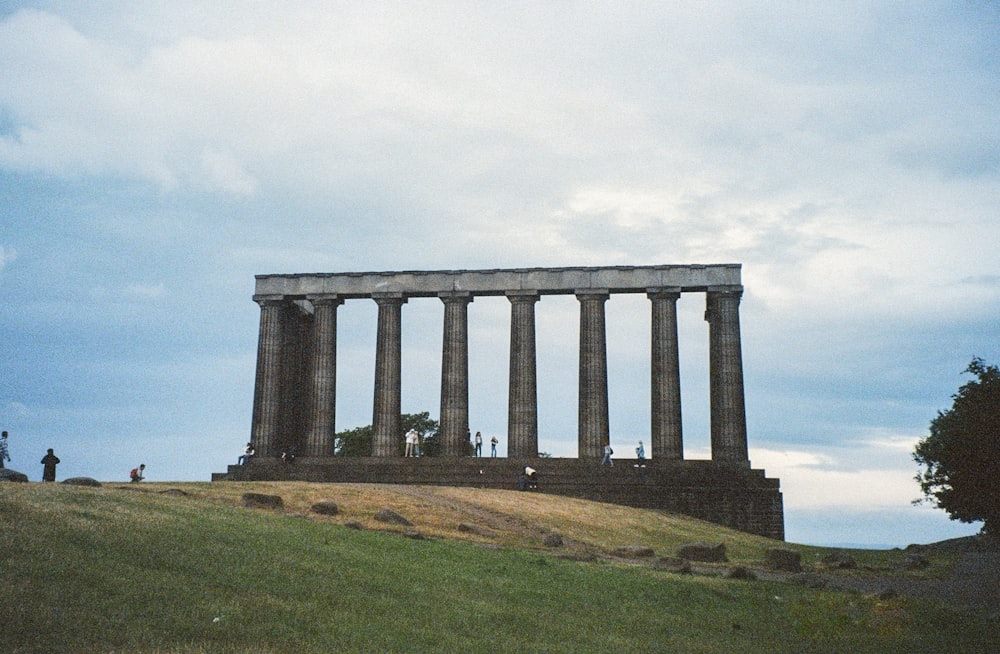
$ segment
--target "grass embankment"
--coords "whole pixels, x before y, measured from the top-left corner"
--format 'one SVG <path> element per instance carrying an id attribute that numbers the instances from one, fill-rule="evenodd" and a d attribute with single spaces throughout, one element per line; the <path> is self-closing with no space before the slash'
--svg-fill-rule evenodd
<path id="1" fill-rule="evenodd" d="M 536 494 L 469 489 L 421 489 L 351 485 L 227 484 L 144 485 L 139 493 L 108 487 L 97 489 L 48 484 L 4 484 L 0 489 L 0 578 L 3 590 L 3 644 L 7 652 L 342 652 L 346 651 L 549 652 L 841 652 L 988 651 L 993 626 L 986 617 L 904 597 L 884 600 L 784 583 L 669 574 L 649 567 L 563 559 L 539 547 L 545 532 L 560 532 L 573 555 L 607 552 L 620 545 L 645 545 L 664 555 L 690 540 L 725 541 L 731 560 L 756 561 L 774 542 L 676 516 Z M 385 505 L 409 517 L 426 540 L 416 540 L 385 531 L 371 516 Z M 282 495 L 287 509 L 281 513 L 240 508 L 239 497 L 248 490 Z M 317 500 L 337 501 L 342 514 L 329 518 L 310 515 L 307 508 Z M 489 537 L 458 531 L 461 522 L 489 526 Z M 187 496 L 156 493 L 167 488 L 183 488 Z M 350 519 L 372 529 L 345 529 Z M 807 559 L 820 550 L 802 547 Z"/>

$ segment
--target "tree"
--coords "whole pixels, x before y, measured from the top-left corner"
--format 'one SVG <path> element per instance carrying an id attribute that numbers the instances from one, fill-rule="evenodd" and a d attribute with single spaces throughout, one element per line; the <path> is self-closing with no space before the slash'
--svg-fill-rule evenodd
<path id="1" fill-rule="evenodd" d="M 952 408 L 937 415 L 930 425 L 930 433 L 916 445 L 912 458 L 926 469 L 917 474 L 916 478 L 924 494 L 923 500 L 933 502 L 948 513 L 951 519 L 969 523 L 983 521 L 982 534 L 1000 534 L 1000 368 L 985 363 L 976 356 L 965 370 L 978 378 L 963 385 L 953 397 Z"/>
<path id="2" fill-rule="evenodd" d="M 402 455 L 405 450 L 405 433 L 411 429 L 415 429 L 422 435 L 421 450 L 421 455 L 432 456 L 440 454 L 440 444 L 438 440 L 438 433 L 439 425 L 438 421 L 431 419 L 428 412 L 423 412 L 418 414 L 402 414 L 401 419 L 401 431 L 398 437 L 398 453 Z M 373 449 L 373 425 L 367 425 L 336 433 L 334 450 L 336 456 L 371 456 Z"/>

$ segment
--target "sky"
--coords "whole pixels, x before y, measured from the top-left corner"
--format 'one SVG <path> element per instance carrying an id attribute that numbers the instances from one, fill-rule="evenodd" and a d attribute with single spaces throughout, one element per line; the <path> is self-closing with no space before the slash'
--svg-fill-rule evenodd
<path id="1" fill-rule="evenodd" d="M 47 447 L 62 459 L 57 474 L 120 481 L 141 461 L 151 481 L 201 481 L 233 464 L 249 437 L 260 310 L 252 300 L 255 274 L 624 265 L 741 263 L 744 291 L 740 310 L 751 464 L 782 480 L 787 539 L 800 543 L 902 546 L 971 534 L 981 525 L 952 522 L 942 510 L 910 504 L 920 496 L 910 452 L 969 375 L 962 373 L 974 356 L 1000 364 L 1000 120 L 1000 7 L 986 2 L 308 2 L 112 2 L 0 2 L 0 426 L 10 433 L 11 466 L 38 480 Z M 574 298 L 545 296 L 537 305 L 540 449 L 556 456 L 576 456 L 578 304 Z M 613 295 L 607 305 L 611 437 L 621 455 L 649 433 L 649 301 L 643 296 Z M 506 440 L 509 302 L 477 297 L 469 308 L 471 429 Z M 354 299 L 338 309 L 337 430 L 371 424 L 376 310 L 374 302 Z M 403 412 L 439 414 L 442 303 L 415 298 L 403 307 Z M 709 458 L 707 327 L 703 294 L 691 293 L 679 301 L 685 457 Z"/>

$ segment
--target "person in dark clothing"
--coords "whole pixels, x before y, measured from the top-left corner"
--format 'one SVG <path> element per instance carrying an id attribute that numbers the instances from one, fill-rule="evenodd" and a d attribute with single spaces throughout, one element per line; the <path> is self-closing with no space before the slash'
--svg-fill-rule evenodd
<path id="1" fill-rule="evenodd" d="M 49 448 L 46 455 L 41 459 L 41 463 L 43 466 L 43 473 L 42 478 L 43 482 L 54 482 L 56 475 L 56 467 L 59 462 L 60 464 L 60 459 L 54 455 L 54 450 Z"/>

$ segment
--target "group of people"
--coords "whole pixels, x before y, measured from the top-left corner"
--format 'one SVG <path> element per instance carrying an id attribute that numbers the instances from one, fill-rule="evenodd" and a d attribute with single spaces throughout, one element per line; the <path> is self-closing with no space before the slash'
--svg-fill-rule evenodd
<path id="1" fill-rule="evenodd" d="M 42 482 L 56 482 L 57 465 L 61 463 L 59 457 L 55 455 L 54 448 L 48 448 L 46 453 L 39 462 L 43 466 L 42 477 Z M 0 433 L 0 468 L 5 468 L 5 463 L 12 460 L 10 454 L 8 441 L 9 437 L 7 430 Z M 132 469 L 129 476 L 131 482 L 136 483 L 141 482 L 144 478 L 145 464 L 141 464 L 136 468 Z"/>
<path id="2" fill-rule="evenodd" d="M 602 465 L 614 466 L 613 457 L 614 451 L 609 442 L 605 441 L 603 448 L 603 454 Z M 637 467 L 645 467 L 645 451 L 642 440 L 639 440 L 636 448 L 635 449 L 637 461 L 635 465 Z"/>
<path id="3" fill-rule="evenodd" d="M 474 454 L 477 458 L 482 456 L 483 437 L 480 431 L 477 431 L 473 440 Z M 491 452 L 491 457 L 495 458 L 497 455 L 497 446 L 499 442 L 495 435 L 490 438 Z"/>

